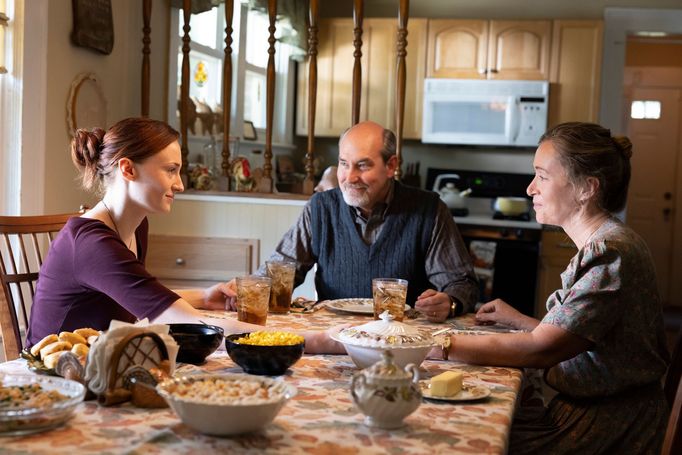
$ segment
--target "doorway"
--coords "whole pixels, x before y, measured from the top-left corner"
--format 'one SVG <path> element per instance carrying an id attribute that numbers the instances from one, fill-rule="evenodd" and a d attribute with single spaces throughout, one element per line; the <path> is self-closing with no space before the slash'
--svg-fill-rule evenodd
<path id="1" fill-rule="evenodd" d="M 626 64 L 624 74 L 623 118 L 626 132 L 633 144 L 632 175 L 628 196 L 626 222 L 642 236 L 651 250 L 657 273 L 659 289 L 664 306 L 673 305 L 682 306 L 682 283 L 674 277 L 682 277 L 682 235 L 678 231 L 682 230 L 681 202 L 682 194 L 682 115 L 682 35 L 669 35 L 660 38 L 635 36 L 628 38 L 626 50 Z"/>

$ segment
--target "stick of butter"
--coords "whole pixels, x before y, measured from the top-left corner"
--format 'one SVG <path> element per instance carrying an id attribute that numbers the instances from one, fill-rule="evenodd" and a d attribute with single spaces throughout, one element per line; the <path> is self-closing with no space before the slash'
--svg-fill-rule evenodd
<path id="1" fill-rule="evenodd" d="M 462 388 L 463 379 L 463 375 L 461 372 L 447 371 L 436 376 L 431 379 L 431 383 L 430 391 L 433 396 L 441 396 L 446 397 L 453 396 L 460 392 Z"/>

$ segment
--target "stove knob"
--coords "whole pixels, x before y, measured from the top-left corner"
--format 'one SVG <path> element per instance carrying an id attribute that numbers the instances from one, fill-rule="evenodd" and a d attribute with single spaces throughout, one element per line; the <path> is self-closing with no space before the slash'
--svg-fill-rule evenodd
<path id="1" fill-rule="evenodd" d="M 517 229 L 515 232 L 517 240 L 518 239 L 522 239 L 524 233 L 522 229 Z"/>
<path id="2" fill-rule="evenodd" d="M 505 228 L 500 231 L 500 236 L 504 238 L 509 237 L 510 233 L 510 231 L 509 230 Z"/>

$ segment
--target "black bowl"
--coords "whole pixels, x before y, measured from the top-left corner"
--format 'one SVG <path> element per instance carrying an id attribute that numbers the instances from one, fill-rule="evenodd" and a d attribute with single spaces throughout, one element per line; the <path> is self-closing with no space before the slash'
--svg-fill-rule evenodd
<path id="1" fill-rule="evenodd" d="M 179 347 L 179 351 L 177 357 L 177 361 L 187 363 L 196 364 L 200 364 L 204 362 L 207 356 L 214 352 L 220 345 L 224 336 L 224 330 L 220 327 L 211 325 L 188 323 L 175 323 L 168 324 L 170 328 L 169 333 L 175 340 Z"/>
<path id="2" fill-rule="evenodd" d="M 278 376 L 284 374 L 288 368 L 297 362 L 303 354 L 305 343 L 294 345 L 264 346 L 235 343 L 235 340 L 249 334 L 236 334 L 225 336 L 225 344 L 227 352 L 232 360 L 240 366 L 246 373 L 258 375 Z"/>

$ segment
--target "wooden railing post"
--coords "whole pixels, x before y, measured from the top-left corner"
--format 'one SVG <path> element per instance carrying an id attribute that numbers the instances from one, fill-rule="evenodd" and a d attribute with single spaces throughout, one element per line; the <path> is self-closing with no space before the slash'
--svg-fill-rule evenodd
<path id="1" fill-rule="evenodd" d="M 364 0 L 354 0 L 353 14 L 354 30 L 354 38 L 353 42 L 354 50 L 354 61 L 352 87 L 352 125 L 359 123 L 360 114 L 362 75 L 362 63 L 361 65 L 362 49 L 363 19 L 364 12 L 363 10 Z"/>
<path id="2" fill-rule="evenodd" d="M 400 180 L 402 173 L 401 167 L 402 161 L 403 124 L 404 116 L 405 93 L 406 79 L 406 71 L 405 58 L 407 54 L 407 27 L 409 11 L 409 0 L 400 0 L 398 20 L 397 45 L 397 61 L 396 106 L 396 153 L 398 160 L 398 166 L 396 170 L 395 179 Z"/>
<path id="3" fill-rule="evenodd" d="M 269 193 L 273 192 L 272 163 L 272 139 L 275 90 L 275 35 L 276 27 L 275 27 L 277 8 L 277 0 L 268 0 L 269 34 L 268 42 L 269 42 L 268 54 L 269 54 L 266 73 L 267 74 L 266 85 L 266 132 L 263 171 L 263 175 L 260 184 L 259 191 Z"/>
<path id="4" fill-rule="evenodd" d="M 189 65 L 190 39 L 189 33 L 190 29 L 191 4 L 191 0 L 183 0 L 183 23 L 182 54 L 181 87 L 180 123 L 182 162 L 182 169 L 181 174 L 183 183 L 187 189 L 189 183 L 188 174 L 188 137 L 189 91 Z"/>
<path id="5" fill-rule="evenodd" d="M 231 185 L 230 178 L 230 150 L 229 146 L 231 111 L 232 70 L 232 36 L 233 30 L 232 26 L 233 18 L 234 0 L 226 0 L 224 5 L 225 11 L 225 21 L 226 25 L 225 30 L 226 35 L 225 42 L 223 73 L 223 95 L 222 99 L 223 109 L 223 130 L 222 163 L 221 162 L 222 175 L 227 181 L 227 187 L 223 189 L 229 190 Z"/>
<path id="6" fill-rule="evenodd" d="M 316 107 L 317 81 L 318 23 L 318 0 L 310 0 L 309 9 L 308 50 L 309 65 L 308 86 L 308 133 L 307 152 L 305 158 L 305 166 L 306 176 L 303 185 L 303 194 L 312 194 L 314 189 L 314 170 L 313 166 L 314 150 L 314 142 Z"/>
<path id="7" fill-rule="evenodd" d="M 143 22 L 143 52 L 142 50 L 143 55 L 141 75 L 141 117 L 149 117 L 150 95 L 150 46 L 151 40 L 150 35 L 151 31 L 150 22 L 152 6 L 152 0 L 143 0 L 142 4 Z"/>

